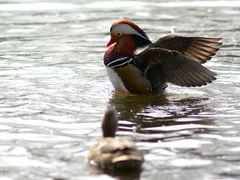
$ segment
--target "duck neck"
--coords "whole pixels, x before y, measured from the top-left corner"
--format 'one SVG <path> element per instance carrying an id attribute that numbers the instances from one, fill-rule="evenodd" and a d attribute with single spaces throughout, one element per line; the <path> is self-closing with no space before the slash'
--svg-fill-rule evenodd
<path id="1" fill-rule="evenodd" d="M 108 109 L 105 113 L 104 117 L 102 121 L 102 131 L 104 139 L 106 137 L 115 137 L 116 132 L 117 130 L 118 124 L 115 113 L 112 109 Z"/>

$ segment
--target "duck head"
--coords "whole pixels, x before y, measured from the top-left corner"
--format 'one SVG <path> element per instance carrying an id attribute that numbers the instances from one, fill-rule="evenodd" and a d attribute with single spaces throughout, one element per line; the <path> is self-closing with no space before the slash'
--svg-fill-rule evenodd
<path id="1" fill-rule="evenodd" d="M 115 111 L 109 107 L 108 108 L 105 113 L 102 121 L 102 130 L 103 136 L 104 138 L 109 137 L 115 137 L 116 132 L 118 127 L 118 121 L 115 114 Z"/>
<path id="2" fill-rule="evenodd" d="M 127 20 L 123 19 L 125 20 L 120 20 L 112 24 L 112 25 L 110 30 L 111 38 L 107 45 L 108 46 L 115 44 L 121 48 L 127 48 L 133 51 L 134 51 L 139 47 L 143 47 L 149 44 L 151 44 L 151 42 L 146 34 L 141 28 L 131 21 L 129 20 Z"/>

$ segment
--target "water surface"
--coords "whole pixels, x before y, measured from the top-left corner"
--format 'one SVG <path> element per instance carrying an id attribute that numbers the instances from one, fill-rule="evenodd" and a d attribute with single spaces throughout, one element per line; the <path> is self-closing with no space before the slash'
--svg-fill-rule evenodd
<path id="1" fill-rule="evenodd" d="M 100 121 L 104 111 L 109 104 L 117 110 L 120 119 L 119 136 L 128 136 L 137 142 L 137 147 L 145 152 L 145 161 L 142 173 L 138 175 L 143 179 L 190 179 L 194 180 L 211 179 L 238 179 L 240 170 L 240 105 L 239 101 L 240 97 L 240 52 L 239 41 L 240 1 L 180 1 L 176 2 L 152 1 L 81 1 L 74 0 L 68 1 L 58 0 L 40 2 L 33 0 L 20 1 L 13 0 L 0 2 L 0 114 L 0 178 L 5 179 L 29 179 L 40 180 L 47 179 L 110 179 L 109 175 L 93 175 L 86 164 L 85 159 L 88 150 L 101 135 L 100 126 Z M 218 79 L 213 83 L 207 86 L 199 88 L 186 88 L 170 85 L 163 95 L 117 96 L 112 93 L 113 89 L 107 77 L 102 61 L 105 45 L 109 38 L 108 34 L 111 23 L 120 18 L 128 18 L 133 20 L 146 31 L 151 39 L 155 40 L 172 32 L 187 36 L 203 36 L 222 37 L 224 42 L 223 47 L 211 61 L 204 65 L 218 73 Z"/>

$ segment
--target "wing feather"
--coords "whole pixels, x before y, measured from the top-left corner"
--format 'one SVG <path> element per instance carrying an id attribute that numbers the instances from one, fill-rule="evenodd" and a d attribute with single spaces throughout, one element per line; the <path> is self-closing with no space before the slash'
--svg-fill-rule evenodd
<path id="1" fill-rule="evenodd" d="M 173 51 L 160 48 L 148 48 L 133 59 L 133 63 L 137 66 L 139 66 L 145 76 L 147 76 L 151 83 L 151 84 L 155 85 L 160 78 L 163 83 L 169 82 L 177 85 L 182 86 L 192 87 L 205 85 L 212 82 L 216 79 L 216 73 L 209 70 L 203 66 L 199 63 L 183 55 L 177 51 Z"/>
<path id="2" fill-rule="evenodd" d="M 204 63 L 209 60 L 214 56 L 221 46 L 222 45 L 221 38 L 216 38 L 196 37 L 186 37 L 174 35 L 168 35 L 160 39 L 151 45 L 151 47 L 161 48 L 170 50 L 174 50 L 179 52 L 183 54 L 185 56 L 191 59 L 200 63 Z"/>

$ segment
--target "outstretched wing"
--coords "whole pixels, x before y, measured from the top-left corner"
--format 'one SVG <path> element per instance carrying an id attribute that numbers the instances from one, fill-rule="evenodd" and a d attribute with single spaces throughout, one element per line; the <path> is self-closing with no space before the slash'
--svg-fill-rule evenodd
<path id="1" fill-rule="evenodd" d="M 221 39 L 222 38 L 215 38 L 195 37 L 186 37 L 175 35 L 169 35 L 159 39 L 150 46 L 160 48 L 171 50 L 175 50 L 181 53 L 185 56 L 191 59 L 200 63 L 204 63 L 212 58 L 216 53 L 219 49 L 222 44 Z"/>
<path id="2" fill-rule="evenodd" d="M 205 84 L 210 83 L 215 79 L 216 73 L 209 70 L 196 61 L 194 61 L 177 51 L 168 50 L 160 48 L 149 48 L 133 58 L 133 62 L 137 67 L 141 69 L 142 73 L 150 80 L 152 85 L 155 90 L 162 90 L 157 88 L 161 88 L 163 83 L 168 82 L 181 86 L 193 87 L 198 86 L 207 85 Z M 155 83 L 159 83 L 159 85 Z"/>

